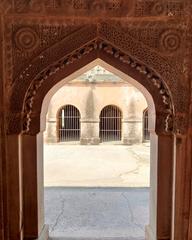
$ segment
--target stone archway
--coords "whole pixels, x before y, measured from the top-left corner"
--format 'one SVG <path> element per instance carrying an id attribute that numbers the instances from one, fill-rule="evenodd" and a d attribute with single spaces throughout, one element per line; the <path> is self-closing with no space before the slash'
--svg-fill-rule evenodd
<path id="1" fill-rule="evenodd" d="M 51 63 L 42 64 L 42 69 L 35 72 L 35 66 L 39 65 L 39 61 L 47 56 L 42 53 L 34 60 L 33 65 L 29 67 L 21 73 L 15 83 L 11 97 L 10 104 L 9 126 L 8 131 L 9 135 L 10 147 L 15 146 L 18 148 L 18 158 L 22 157 L 23 165 L 23 175 L 20 174 L 21 179 L 17 179 L 16 183 L 19 189 L 22 189 L 22 183 L 21 178 L 25 179 L 23 186 L 23 206 L 19 204 L 17 207 L 24 210 L 24 235 L 26 239 L 39 237 L 43 227 L 43 215 L 42 210 L 43 199 L 41 186 L 42 184 L 42 175 L 39 171 L 42 167 L 42 162 L 37 160 L 42 158 L 42 151 L 41 146 L 38 141 L 42 142 L 40 131 L 40 116 L 42 103 L 48 91 L 61 80 L 96 59 L 99 58 L 125 74 L 132 77 L 150 93 L 155 105 L 156 122 L 155 128 L 158 138 L 154 137 L 157 149 L 154 149 L 153 154 L 157 159 L 157 185 L 153 190 L 153 196 L 157 196 L 153 206 L 151 206 L 156 213 L 153 219 L 152 225 L 147 232 L 148 239 L 170 239 L 171 235 L 172 201 L 172 182 L 173 160 L 173 147 L 174 143 L 173 134 L 173 123 L 174 107 L 172 97 L 166 83 L 162 79 L 161 72 L 145 64 L 145 58 L 151 56 L 155 57 L 155 53 L 146 53 L 143 59 L 138 60 L 122 48 L 122 40 L 118 47 L 101 38 L 102 34 L 95 38 L 91 33 L 87 35 L 90 39 L 86 39 L 86 42 L 81 47 L 72 49 L 70 53 L 63 56 L 57 56 L 57 59 L 51 59 Z M 56 46 L 57 52 L 61 52 L 62 42 Z M 33 148 L 31 153 L 24 151 L 29 145 Z M 16 103 L 17 103 L 17 113 L 11 113 Z M 30 183 L 32 183 L 32 189 L 28 193 L 27 188 Z M 31 164 L 30 175 L 27 169 Z M 21 79 L 25 80 L 21 88 Z M 20 190 L 18 198 L 20 199 L 22 191 Z M 18 226 L 20 223 L 20 218 L 18 218 Z M 20 96 L 17 95 L 20 88 Z M 95 35 L 99 34 L 92 30 Z M 21 171 L 19 164 L 18 171 Z M 139 45 L 136 50 L 140 50 Z M 169 67 L 165 65 L 166 70 Z"/>

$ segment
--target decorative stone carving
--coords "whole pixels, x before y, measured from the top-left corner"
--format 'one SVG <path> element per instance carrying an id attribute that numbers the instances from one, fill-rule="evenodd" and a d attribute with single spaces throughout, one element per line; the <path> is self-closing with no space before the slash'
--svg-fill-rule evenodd
<path id="1" fill-rule="evenodd" d="M 178 50 L 180 47 L 181 43 L 181 39 L 179 34 L 180 33 L 171 29 L 166 31 L 161 34 L 160 43 L 163 49 L 166 53 L 174 52 Z"/>
<path id="2" fill-rule="evenodd" d="M 164 113 L 166 114 L 164 121 L 164 130 L 168 132 L 173 130 L 173 124 L 172 120 L 173 114 L 173 110 L 171 98 L 168 91 L 163 82 L 163 81 L 145 66 L 137 62 L 137 60 L 130 56 L 117 49 L 112 45 L 101 40 L 94 40 L 94 41 L 86 45 L 74 52 L 73 52 L 63 59 L 61 59 L 53 65 L 48 68 L 42 72 L 33 80 L 25 98 L 24 108 L 23 123 L 23 130 L 26 134 L 30 130 L 31 114 L 33 110 L 33 102 L 38 90 L 41 86 L 44 81 L 50 76 L 54 74 L 58 71 L 63 68 L 67 65 L 74 63 L 76 61 L 80 60 L 83 55 L 87 55 L 91 52 L 95 50 L 99 51 L 103 51 L 111 55 L 115 58 L 117 58 L 122 62 L 129 65 L 137 70 L 137 71 L 146 76 L 154 87 L 158 89 L 159 95 L 161 96 L 162 102 L 165 107 Z"/>
<path id="3" fill-rule="evenodd" d="M 182 0 L 177 0 L 173 1 L 169 0 L 155 0 L 157 1 L 150 0 L 146 0 L 140 1 L 142 0 L 138 0 L 136 1 L 135 14 L 137 16 L 182 16 L 184 8 L 185 8 L 186 2 Z"/>
<path id="4" fill-rule="evenodd" d="M 10 70 L 13 71 L 13 79 L 17 78 L 18 73 L 23 69 L 25 65 L 29 65 L 29 64 L 35 56 L 37 56 L 43 51 L 47 48 L 61 40 L 72 33 L 79 30 L 82 26 L 81 23 L 75 21 L 72 24 L 69 20 L 69 25 L 64 24 L 62 25 L 51 25 L 50 23 L 46 24 L 39 24 L 35 21 L 30 22 L 32 23 L 26 24 L 19 23 L 15 24 L 13 22 L 10 27 L 8 22 L 8 28 L 12 28 L 14 41 L 12 46 L 11 45 L 7 45 L 6 51 L 9 56 L 6 60 L 10 59 L 10 55 L 11 54 L 13 66 L 10 66 Z M 6 29 L 6 33 L 10 41 L 12 37 L 8 31 L 8 29 Z M 10 46 L 12 48 L 12 52 L 10 54 Z"/>
<path id="5" fill-rule="evenodd" d="M 16 46 L 19 50 L 24 51 L 32 51 L 39 46 L 40 42 L 40 40 L 36 32 L 31 28 L 27 28 L 23 27 L 25 28 L 20 28 L 15 34 L 14 38 Z"/>
<path id="6" fill-rule="evenodd" d="M 169 27 L 165 27 L 159 20 L 157 25 L 152 23 L 148 20 L 141 23 L 140 21 L 133 26 L 133 21 L 125 22 L 110 20 L 104 22 L 100 21 L 96 24 L 85 24 L 85 22 L 74 20 L 74 25 L 70 21 L 68 25 L 64 21 L 55 25 L 47 24 L 28 24 L 25 25 L 20 22 L 12 26 L 14 35 L 21 29 L 31 29 L 37 34 L 39 43 L 33 51 L 26 49 L 20 50 L 15 41 L 13 48 L 13 63 L 17 68 L 11 66 L 14 70 L 14 80 L 17 86 L 15 91 L 20 91 L 20 96 L 24 95 L 32 79 L 35 79 L 38 74 L 49 66 L 54 66 L 51 64 L 66 56 L 80 47 L 85 45 L 94 39 L 99 38 L 104 39 L 104 42 L 109 42 L 112 44 L 108 46 L 108 53 L 113 51 L 114 48 L 119 49 L 125 54 L 124 59 L 127 63 L 132 59 L 140 59 L 142 63 L 140 67 L 132 61 L 130 66 L 137 67 L 140 71 L 147 72 L 145 68 L 154 70 L 159 73 L 154 75 L 159 76 L 165 81 L 166 89 L 171 89 L 175 112 L 186 112 L 186 104 L 183 104 L 184 99 L 188 98 L 188 89 L 182 86 L 183 81 L 180 81 L 183 75 L 183 54 L 184 36 L 183 26 L 181 29 L 174 25 L 174 21 L 170 22 Z M 16 111 L 21 111 L 21 102 L 18 102 L 17 94 L 10 100 Z M 170 115 L 165 122 L 172 122 Z M 156 87 L 159 85 L 158 81 L 153 80 Z M 167 101 L 166 93 L 163 97 L 163 101 Z M 113 56 L 118 58 L 118 51 Z M 10 32 L 8 36 L 11 39 Z M 172 124 L 168 123 L 167 126 Z M 133 32 L 131 29 L 135 29 Z"/>
<path id="7" fill-rule="evenodd" d="M 23 0 L 13 0 L 13 8 L 16 13 L 26 13 L 31 12 L 36 14 L 40 12 L 49 13 L 70 15 L 81 16 L 95 16 L 99 17 L 104 16 L 119 17 L 126 16 L 124 17 L 131 16 L 141 17 L 146 16 L 182 16 L 184 10 L 186 6 L 186 2 L 181 0 L 174 0 L 176 1 L 168 0 L 132 0 L 91 0 L 93 1 L 87 0 L 44 0 L 40 1 L 36 0 L 31 0 L 27 1 Z"/>
<path id="8" fill-rule="evenodd" d="M 11 0 L 0 0 L 0 13 L 5 14 L 11 7 Z"/>
<path id="9" fill-rule="evenodd" d="M 97 0 L 68 0 L 70 1 L 62 0 L 44 0 L 40 2 L 37 0 L 23 1 L 25 0 L 14 0 L 14 10 L 18 13 L 24 13 L 31 12 L 35 13 L 42 12 L 51 12 L 69 15 L 70 13 L 81 16 L 82 14 L 94 16 L 99 16 L 104 15 L 107 11 L 107 14 L 115 14 L 116 16 L 120 16 L 120 14 L 125 12 L 125 10 L 127 14 L 131 8 L 129 7 L 133 5 L 133 1 L 130 1 L 130 3 L 125 0 L 103 0 L 105 1 Z"/>

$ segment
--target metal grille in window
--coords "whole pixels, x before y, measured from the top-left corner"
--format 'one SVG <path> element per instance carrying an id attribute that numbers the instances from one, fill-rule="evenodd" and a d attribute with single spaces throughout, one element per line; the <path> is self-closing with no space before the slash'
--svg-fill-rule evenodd
<path id="1" fill-rule="evenodd" d="M 114 141 L 120 141 L 121 139 L 121 128 L 122 116 L 121 112 L 118 107 L 111 105 L 107 105 L 109 106 L 104 107 L 100 115 L 100 138 L 101 142 Z"/>
<path id="2" fill-rule="evenodd" d="M 150 140 L 150 133 L 148 127 L 148 109 L 145 109 L 143 113 L 143 140 L 146 141 Z"/>
<path id="3" fill-rule="evenodd" d="M 79 141 L 80 137 L 80 114 L 79 110 L 75 107 L 71 105 L 66 105 L 59 110 L 58 119 L 58 136 L 59 142 L 75 141 Z"/>

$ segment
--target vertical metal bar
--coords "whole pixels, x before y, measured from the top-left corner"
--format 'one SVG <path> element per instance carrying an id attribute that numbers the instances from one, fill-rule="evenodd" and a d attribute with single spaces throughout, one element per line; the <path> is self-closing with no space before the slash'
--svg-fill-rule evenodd
<path id="1" fill-rule="evenodd" d="M 62 140 L 65 141 L 66 139 L 65 133 L 66 131 L 65 132 L 66 126 L 67 117 L 66 108 L 68 107 L 64 107 L 64 116 L 63 114 L 64 121 L 63 119 L 64 123 L 64 127 L 62 129 Z"/>
<path id="2" fill-rule="evenodd" d="M 107 125 L 107 121 L 106 114 L 107 116 L 106 111 L 106 107 L 104 110 L 104 141 L 106 141 L 106 131 Z"/>
<path id="3" fill-rule="evenodd" d="M 73 132 L 72 136 L 73 134 L 73 138 L 76 142 L 77 139 L 75 126 L 76 116 L 76 111 L 77 111 L 74 107 L 73 109 L 73 123 L 72 126 Z"/>
<path id="4" fill-rule="evenodd" d="M 60 115 L 61 111 L 59 111 L 58 116 L 58 138 L 60 143 L 60 127 L 61 129 L 60 120 Z"/>
<path id="5" fill-rule="evenodd" d="M 74 126 L 76 130 L 75 131 L 76 140 L 78 140 L 78 129 L 77 131 L 78 125 L 77 127 L 78 119 L 78 113 L 76 109 L 75 117 L 76 115 L 75 120 L 75 126 Z"/>
<path id="6" fill-rule="evenodd" d="M 119 140 L 121 140 L 121 136 L 122 124 L 122 113 L 123 112 L 119 111 Z"/>
<path id="7" fill-rule="evenodd" d="M 120 112 L 120 122 L 119 120 L 120 128 L 120 141 L 122 138 L 122 112 Z"/>
<path id="8" fill-rule="evenodd" d="M 115 106 L 115 115 L 114 120 L 115 126 L 114 124 L 114 129 L 115 135 L 114 133 L 115 137 L 116 142 L 118 139 L 118 129 L 117 125 L 118 119 L 118 110 Z"/>
<path id="9" fill-rule="evenodd" d="M 61 114 L 60 123 L 61 123 L 60 126 L 60 136 L 62 142 L 63 140 L 63 132 L 65 125 L 65 112 L 64 108 L 62 108 L 63 114 Z M 63 125 L 62 127 L 62 123 L 63 121 Z"/>
<path id="10" fill-rule="evenodd" d="M 75 128 L 74 124 L 75 120 L 75 110 L 76 110 L 73 106 L 72 113 L 73 111 L 72 116 L 73 114 L 72 119 L 72 127 L 71 125 L 72 132 L 71 130 L 72 134 L 72 140 L 76 140 L 75 132 Z"/>
<path id="11" fill-rule="evenodd" d="M 104 114 L 103 118 L 104 116 L 104 124 L 103 128 L 104 132 L 104 141 L 106 141 L 105 137 L 106 139 L 106 128 L 107 122 L 106 113 L 106 109 L 104 109 L 103 116 Z"/>
<path id="12" fill-rule="evenodd" d="M 76 140 L 78 140 L 78 129 L 77 131 L 78 125 L 77 127 L 78 119 L 78 113 L 76 109 L 75 117 L 76 115 L 75 119 L 74 126 L 76 130 L 75 131 Z"/>
<path id="13" fill-rule="evenodd" d="M 118 142 L 119 138 L 119 109 L 116 109 L 116 127 L 117 135 L 116 139 Z"/>
<path id="14" fill-rule="evenodd" d="M 58 118 L 58 131 L 59 143 L 61 139 L 60 138 L 60 130 L 61 126 L 60 121 L 60 113 L 59 111 Z"/>
<path id="15" fill-rule="evenodd" d="M 65 106 L 64 111 L 64 116 L 65 126 L 63 130 L 63 141 L 66 141 L 67 139 L 67 134 L 66 136 L 67 132 L 68 120 L 68 113 L 67 109 L 68 111 L 68 106 Z"/>
<path id="16" fill-rule="evenodd" d="M 106 124 L 106 120 L 105 115 L 106 117 L 105 112 L 105 108 L 103 111 L 103 141 L 105 141 L 105 130 Z"/>
<path id="17" fill-rule="evenodd" d="M 114 110 L 115 111 L 114 124 L 113 128 L 114 130 L 114 139 L 115 141 L 118 140 L 118 131 L 116 130 L 118 130 L 117 126 L 118 116 L 118 112 L 116 107 Z"/>
<path id="18" fill-rule="evenodd" d="M 109 123 L 110 119 L 109 121 L 110 111 L 110 107 L 109 110 L 107 120 L 107 130 L 109 130 Z M 107 137 L 107 141 L 109 141 L 109 131 L 106 131 Z M 107 111 L 106 110 L 106 112 L 107 112 Z"/>
<path id="19" fill-rule="evenodd" d="M 70 120 L 70 141 L 73 140 L 74 140 L 73 135 L 73 127 L 74 113 L 74 108 L 75 107 L 71 106 Z"/>
<path id="20" fill-rule="evenodd" d="M 74 125 L 73 127 L 74 123 L 74 113 L 75 107 L 71 107 L 72 109 L 72 118 L 71 116 L 72 119 L 70 128 L 71 130 L 70 129 L 71 134 L 71 138 L 70 139 L 74 141 L 75 140 L 74 135 Z"/>
<path id="21" fill-rule="evenodd" d="M 113 118 L 112 127 L 112 131 L 113 141 L 115 141 L 117 136 L 115 135 L 117 134 L 116 129 L 117 113 L 116 107 L 113 107 Z"/>
<path id="22" fill-rule="evenodd" d="M 105 113 L 106 121 L 105 131 L 106 135 L 106 142 L 108 139 L 108 135 L 107 131 L 108 127 L 108 119 L 107 114 L 108 116 L 107 111 L 107 109 L 105 109 Z"/>
<path id="23" fill-rule="evenodd" d="M 76 141 L 77 139 L 76 140 L 76 135 L 75 124 L 74 126 L 75 122 L 75 115 L 76 109 L 74 106 L 72 110 L 72 116 L 73 114 L 72 119 L 72 124 L 71 128 L 73 129 L 72 132 L 72 139 Z"/>
<path id="24" fill-rule="evenodd" d="M 114 134 L 113 131 L 114 127 L 115 115 L 115 108 L 112 106 L 111 105 L 112 111 L 111 124 L 110 129 L 112 130 L 111 133 L 111 139 L 113 142 L 114 138 Z"/>
<path id="25" fill-rule="evenodd" d="M 62 126 L 62 115 L 61 113 L 60 120 L 60 133 L 61 143 L 63 141 L 62 136 L 63 127 Z"/>
<path id="26" fill-rule="evenodd" d="M 117 108 L 113 107 L 113 111 L 112 124 L 112 128 L 111 126 L 112 131 L 112 135 L 113 141 L 116 140 L 116 135 L 115 137 L 116 133 L 116 128 L 115 127 L 116 123 L 115 125 L 116 119 L 116 109 Z"/>
<path id="27" fill-rule="evenodd" d="M 67 106 L 65 106 L 64 109 L 64 128 L 62 130 L 62 135 L 63 141 L 66 141 L 66 134 L 67 120 Z"/>

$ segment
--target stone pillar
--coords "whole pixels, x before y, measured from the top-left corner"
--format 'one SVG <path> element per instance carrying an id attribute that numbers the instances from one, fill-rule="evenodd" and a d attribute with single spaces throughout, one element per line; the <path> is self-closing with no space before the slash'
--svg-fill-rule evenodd
<path id="1" fill-rule="evenodd" d="M 142 122 L 143 121 L 134 119 L 136 120 L 128 119 L 122 119 L 122 143 L 125 144 L 130 145 L 143 142 L 142 141 Z"/>
<path id="2" fill-rule="evenodd" d="M 8 177 L 7 175 L 8 183 L 8 202 L 8 220 L 7 225 L 9 229 L 9 239 L 18 240 L 22 240 L 23 238 L 23 208 L 22 181 L 22 169 L 21 148 L 21 136 L 19 135 L 8 135 L 7 138 L 7 167 Z M 29 191 L 29 187 L 28 185 L 28 189 Z"/>
<path id="3" fill-rule="evenodd" d="M 50 100 L 48 111 L 46 118 L 46 131 L 44 133 L 44 139 L 46 143 L 54 143 L 58 142 L 57 129 L 57 117 L 55 112 L 54 103 L 51 101 Z"/>
<path id="4" fill-rule="evenodd" d="M 156 132 L 151 132 L 150 135 L 150 140 L 151 138 L 150 145 L 150 183 L 149 210 L 149 224 L 150 225 L 146 226 L 146 234 L 145 239 L 148 240 L 156 240 L 157 224 L 157 176 L 158 148 L 158 136 L 154 133 Z"/>
<path id="5" fill-rule="evenodd" d="M 0 31 L 1 44 L 0 47 L 0 239 L 4 239 L 8 238 L 7 236 L 8 230 L 7 232 L 6 220 L 7 212 L 5 208 L 4 208 L 6 200 L 7 181 L 6 176 L 6 131 L 5 122 L 6 124 L 5 115 L 5 104 L 4 100 L 6 93 L 5 88 L 5 84 L 4 70 L 3 66 L 5 66 L 4 63 L 5 59 L 3 59 L 3 52 L 4 46 L 3 35 L 3 31 Z M 0 28 L 3 29 L 2 20 L 3 18 L 1 14 L 0 21 Z"/>
<path id="6" fill-rule="evenodd" d="M 192 164 L 191 159 L 192 161 L 192 134 L 190 130 L 184 135 L 176 135 L 175 160 L 175 183 L 174 204 L 175 202 L 174 211 L 174 218 L 173 222 L 174 228 L 174 233 L 173 240 L 187 239 L 191 239 L 191 224 L 192 220 L 190 218 L 190 208 L 191 200 L 190 202 L 191 194 L 191 178 L 192 174 L 191 170 Z"/>
<path id="7" fill-rule="evenodd" d="M 57 129 L 57 119 L 55 118 L 48 118 L 46 124 L 45 140 L 46 143 L 54 143 L 58 142 Z"/>
<path id="8" fill-rule="evenodd" d="M 48 228 L 44 224 L 44 196 L 43 173 L 43 134 L 42 132 L 37 135 L 31 136 L 33 135 L 22 135 L 22 149 L 23 171 L 23 188 L 24 210 L 24 236 L 25 240 L 31 239 L 35 239 L 48 240 Z"/>
<path id="9" fill-rule="evenodd" d="M 151 143 L 150 164 L 151 164 L 150 171 L 150 209 L 149 224 L 146 228 L 146 240 L 163 240 L 161 239 L 170 240 L 171 238 L 171 233 L 172 225 L 171 227 L 172 219 L 172 188 L 173 180 L 172 182 L 173 176 L 173 155 L 174 137 L 171 135 L 162 134 L 157 136 L 155 133 L 151 133 L 150 136 Z"/>
<path id="10" fill-rule="evenodd" d="M 99 120 L 97 119 L 82 119 L 80 120 L 81 124 L 81 131 L 80 144 L 85 145 L 98 145 L 100 143 L 99 132 Z"/>
<path id="11" fill-rule="evenodd" d="M 90 87 L 89 91 L 88 91 L 85 103 L 85 109 L 84 114 L 80 121 L 81 125 L 81 129 L 80 144 L 85 145 L 89 144 L 92 145 L 98 145 L 100 141 L 99 134 L 99 119 L 96 118 L 95 113 L 95 94 L 94 92 L 95 88 L 93 83 Z"/>

